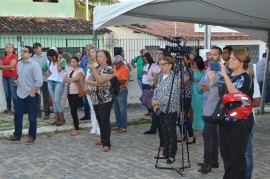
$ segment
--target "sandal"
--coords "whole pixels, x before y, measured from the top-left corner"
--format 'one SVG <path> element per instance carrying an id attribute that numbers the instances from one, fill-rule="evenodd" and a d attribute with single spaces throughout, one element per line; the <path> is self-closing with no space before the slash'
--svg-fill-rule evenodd
<path id="1" fill-rule="evenodd" d="M 80 134 L 79 130 L 73 130 L 70 132 L 70 136 L 76 136 Z"/>

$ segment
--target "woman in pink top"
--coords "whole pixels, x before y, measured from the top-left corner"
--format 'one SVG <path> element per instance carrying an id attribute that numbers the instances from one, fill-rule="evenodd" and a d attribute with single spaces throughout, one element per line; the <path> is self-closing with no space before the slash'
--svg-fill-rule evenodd
<path id="1" fill-rule="evenodd" d="M 84 72 L 85 71 L 81 68 L 79 68 L 79 59 L 76 57 L 72 57 L 71 60 L 71 67 L 72 67 L 66 75 L 65 74 L 64 81 L 66 83 L 68 83 L 68 99 L 70 107 L 71 113 L 73 119 L 74 129 L 70 133 L 71 136 L 74 136 L 79 135 L 79 123 L 77 111 L 77 107 L 80 106 L 82 98 L 82 97 L 79 96 L 79 90 L 76 84 L 78 81 L 83 79 L 85 75 Z"/>
<path id="2" fill-rule="evenodd" d="M 17 79 L 18 77 L 17 71 L 16 67 L 18 59 L 13 45 L 11 44 L 7 44 L 5 50 L 5 56 L 2 57 L 2 61 L 0 63 L 0 70 L 2 70 L 3 82 L 4 89 L 6 98 L 7 106 L 7 110 L 6 108 L 5 112 L 12 112 L 11 105 L 11 96 L 14 104 L 16 103 L 18 98 L 17 93 L 17 87 L 13 85 L 13 81 Z"/>

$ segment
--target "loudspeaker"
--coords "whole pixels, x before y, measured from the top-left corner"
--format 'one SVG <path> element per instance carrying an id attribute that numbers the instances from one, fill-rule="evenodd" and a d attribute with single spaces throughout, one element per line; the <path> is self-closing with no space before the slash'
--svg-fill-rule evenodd
<path id="1" fill-rule="evenodd" d="M 122 55 L 120 54 L 123 49 L 122 47 L 114 47 L 114 56 L 118 55 Z"/>

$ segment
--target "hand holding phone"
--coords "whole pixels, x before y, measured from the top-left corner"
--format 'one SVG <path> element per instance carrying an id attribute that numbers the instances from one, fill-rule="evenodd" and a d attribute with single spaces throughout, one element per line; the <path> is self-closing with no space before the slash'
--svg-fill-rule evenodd
<path id="1" fill-rule="evenodd" d="M 214 71 L 221 71 L 221 68 L 219 62 L 210 62 L 209 65 L 211 70 Z"/>
<path id="2" fill-rule="evenodd" d="M 90 57 L 88 57 L 88 62 L 90 65 L 93 61 L 94 60 Z"/>

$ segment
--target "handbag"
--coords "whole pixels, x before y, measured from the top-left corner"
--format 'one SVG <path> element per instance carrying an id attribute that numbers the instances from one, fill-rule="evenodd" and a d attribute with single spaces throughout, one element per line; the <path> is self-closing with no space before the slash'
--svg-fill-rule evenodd
<path id="1" fill-rule="evenodd" d="M 150 90 L 146 90 L 148 89 L 144 90 L 141 98 L 142 105 L 147 106 L 151 106 L 152 99 L 154 94 L 154 91 Z"/>
<path id="2" fill-rule="evenodd" d="M 77 86 L 78 90 L 79 91 L 78 96 L 81 97 L 85 96 L 84 87 L 84 80 L 83 79 L 85 78 L 81 79 L 75 82 L 76 86 Z"/>

